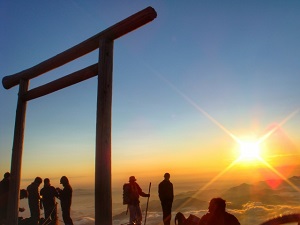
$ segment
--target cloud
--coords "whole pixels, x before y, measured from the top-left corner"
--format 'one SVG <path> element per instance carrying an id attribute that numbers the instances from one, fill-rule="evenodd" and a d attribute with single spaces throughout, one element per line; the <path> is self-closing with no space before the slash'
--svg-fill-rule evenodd
<path id="1" fill-rule="evenodd" d="M 243 204 L 241 209 L 232 209 L 228 207 L 227 208 L 227 212 L 228 212 L 236 216 L 241 224 L 246 225 L 260 224 L 264 222 L 273 218 L 288 214 L 297 213 L 300 211 L 300 206 L 282 205 L 278 205 L 264 204 L 261 202 L 248 202 L 245 204 Z M 186 217 L 187 217 L 191 214 L 200 217 L 204 215 L 207 211 L 207 209 L 205 210 L 191 210 L 182 212 L 185 216 Z M 175 214 L 173 211 L 173 216 L 174 218 Z"/>
<path id="2" fill-rule="evenodd" d="M 288 214 L 297 213 L 300 211 L 300 206 L 299 206 L 262 204 L 261 202 L 248 202 L 243 205 L 241 209 L 234 209 L 228 208 L 227 211 L 231 213 L 237 217 L 240 223 L 240 224 L 247 225 L 260 224 L 266 221 L 279 216 Z M 147 225 L 155 225 L 160 224 L 162 219 L 162 215 L 161 211 L 150 211 L 147 215 Z M 74 225 L 94 225 L 95 221 L 94 218 L 88 217 L 83 217 L 78 219 L 74 223 Z M 200 210 L 195 209 L 191 210 L 182 212 L 187 218 L 191 214 L 196 216 L 201 217 L 207 212 L 207 209 L 202 209 Z M 129 219 L 129 215 L 123 215 L 122 217 L 113 220 L 113 224 L 116 225 L 127 223 Z M 172 221 L 174 220 L 175 214 L 178 212 L 172 212 Z M 144 213 L 143 218 L 144 220 Z"/>
<path id="3" fill-rule="evenodd" d="M 270 189 L 266 181 L 262 181 L 252 185 L 244 184 L 225 190 L 221 197 L 227 200 L 227 205 L 226 210 L 237 217 L 241 224 L 246 225 L 260 224 L 273 218 L 294 213 L 300 212 L 300 200 L 299 193 L 287 183 L 283 182 L 275 189 Z M 208 195 L 215 195 L 215 190 L 207 190 L 204 196 L 203 193 L 195 198 L 194 192 L 187 192 L 176 195 L 176 199 L 173 203 L 172 220 L 174 223 L 175 214 L 180 211 L 187 217 L 191 214 L 201 218 L 208 210 L 208 203 L 207 199 L 212 197 Z M 94 225 L 93 212 L 94 205 L 91 204 L 90 197 L 93 197 L 93 192 L 78 191 L 73 193 L 78 194 L 77 201 L 80 202 L 80 208 L 77 208 L 73 214 L 79 217 L 75 220 L 75 225 Z M 162 215 L 161 206 L 159 200 L 152 200 L 149 205 L 147 217 L 147 225 L 157 225 L 162 223 Z M 118 203 L 113 208 L 116 210 L 113 217 L 113 224 L 118 225 L 128 223 L 129 219 L 129 214 L 126 215 L 126 211 L 120 211 L 120 209 L 117 205 L 122 203 Z M 293 177 L 289 179 L 294 185 L 299 186 L 300 184 L 300 177 Z M 143 220 L 145 215 L 145 205 L 142 205 L 143 213 Z M 124 206 L 120 205 L 122 210 Z M 252 190 L 256 190 L 255 194 Z M 85 204 L 84 202 L 89 202 Z"/>
<path id="4" fill-rule="evenodd" d="M 259 224 L 273 218 L 288 214 L 295 213 L 299 212 L 300 208 L 300 206 L 280 205 L 270 205 L 264 204 L 260 202 L 249 202 L 245 204 L 244 204 L 242 208 L 243 209 L 239 209 L 229 210 L 227 211 L 233 214 L 239 219 L 240 223 L 246 225 L 255 224 Z"/>

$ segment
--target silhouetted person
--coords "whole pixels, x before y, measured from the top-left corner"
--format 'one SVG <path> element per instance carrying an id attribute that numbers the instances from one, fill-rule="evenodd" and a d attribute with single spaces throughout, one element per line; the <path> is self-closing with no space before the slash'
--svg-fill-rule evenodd
<path id="1" fill-rule="evenodd" d="M 142 214 L 140 206 L 139 196 L 146 197 L 150 197 L 150 194 L 147 194 L 143 192 L 139 185 L 135 182 L 136 180 L 137 179 L 133 176 L 130 176 L 129 179 L 129 186 L 128 184 L 129 192 L 129 200 L 128 207 L 130 214 L 130 219 L 129 223 L 131 224 L 135 224 L 140 225 L 142 221 Z"/>
<path id="2" fill-rule="evenodd" d="M 38 177 L 36 177 L 34 181 L 27 187 L 28 195 L 28 202 L 30 210 L 31 216 L 31 220 L 33 225 L 35 225 L 39 224 L 40 218 L 40 209 L 42 209 L 42 205 L 40 201 L 40 196 L 39 187 L 42 182 L 42 178 Z"/>
<path id="3" fill-rule="evenodd" d="M 45 178 L 44 181 L 44 187 L 41 189 L 40 194 L 42 198 L 43 208 L 44 206 L 45 219 L 50 222 L 51 221 L 50 225 L 51 224 L 56 224 L 57 218 L 57 211 L 56 202 L 55 198 L 57 197 L 58 199 L 58 193 L 55 187 L 51 186 L 50 181 L 48 178 Z"/>
<path id="4" fill-rule="evenodd" d="M 171 217 L 172 205 L 174 197 L 173 186 L 173 185 L 170 181 L 170 175 L 169 173 L 165 173 L 164 176 L 164 180 L 159 184 L 158 189 L 159 199 L 160 199 L 163 212 L 163 219 L 164 225 L 170 225 Z"/>
<path id="5" fill-rule="evenodd" d="M 62 191 L 60 188 L 57 188 L 58 193 L 61 204 L 62 215 L 65 225 L 73 225 L 73 222 L 70 216 L 71 205 L 72 201 L 72 187 L 70 186 L 68 178 L 66 176 L 62 176 L 60 180 L 60 182 L 63 186 L 64 187 Z"/>
<path id="6" fill-rule="evenodd" d="M 5 220 L 7 216 L 8 202 L 9 188 L 10 178 L 10 174 L 11 173 L 7 172 L 4 174 L 4 178 L 0 181 L 0 224 Z"/>
<path id="7" fill-rule="evenodd" d="M 209 204 L 209 209 L 208 207 L 209 212 L 203 216 L 200 220 L 199 225 L 240 225 L 240 224 L 237 218 L 233 215 L 225 211 L 226 205 L 226 201 L 221 198 L 212 198 Z"/>

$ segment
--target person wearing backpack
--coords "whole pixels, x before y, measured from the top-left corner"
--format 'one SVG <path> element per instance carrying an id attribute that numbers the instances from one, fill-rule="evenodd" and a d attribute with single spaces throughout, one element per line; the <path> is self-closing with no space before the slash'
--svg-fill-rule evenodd
<path id="1" fill-rule="evenodd" d="M 150 194 L 148 194 L 144 193 L 136 181 L 136 180 L 135 176 L 130 176 L 129 179 L 129 183 L 124 184 L 123 189 L 123 204 L 127 204 L 130 215 L 130 219 L 129 223 L 130 225 L 132 224 L 141 225 L 142 219 L 142 214 L 140 206 L 139 196 L 146 197 L 150 197 Z"/>

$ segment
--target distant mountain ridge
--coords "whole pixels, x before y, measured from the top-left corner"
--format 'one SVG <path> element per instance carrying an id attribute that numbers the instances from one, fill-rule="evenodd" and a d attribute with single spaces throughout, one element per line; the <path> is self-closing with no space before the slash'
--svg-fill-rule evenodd
<path id="1" fill-rule="evenodd" d="M 300 176 L 294 176 L 286 180 L 278 179 L 261 181 L 251 184 L 243 183 L 237 186 L 232 187 L 226 190 L 211 189 L 203 190 L 182 192 L 174 196 L 174 200 L 172 209 L 176 212 L 182 212 L 194 210 L 207 210 L 209 201 L 212 197 L 221 197 L 226 200 L 229 209 L 241 209 L 243 205 L 249 202 L 260 202 L 267 205 L 279 205 L 284 204 L 295 205 L 299 205 L 300 201 L 300 193 L 297 191 L 300 190 Z M 161 211 L 160 200 L 153 200 L 149 202 L 148 211 L 157 212 Z M 123 212 L 113 217 L 115 219 L 122 219 L 127 215 Z M 141 204 L 142 209 L 146 208 L 145 204 Z"/>
<path id="2" fill-rule="evenodd" d="M 243 204 L 245 204 L 250 201 L 255 202 L 260 202 L 266 204 L 279 205 L 285 202 L 287 202 L 292 205 L 298 205 L 300 201 L 300 193 L 297 191 L 300 190 L 300 176 L 294 176 L 286 180 L 277 179 L 262 181 L 252 184 L 248 184 L 244 183 L 238 186 L 233 187 L 224 192 L 222 196 L 226 201 L 231 203 L 231 208 L 241 208 Z"/>

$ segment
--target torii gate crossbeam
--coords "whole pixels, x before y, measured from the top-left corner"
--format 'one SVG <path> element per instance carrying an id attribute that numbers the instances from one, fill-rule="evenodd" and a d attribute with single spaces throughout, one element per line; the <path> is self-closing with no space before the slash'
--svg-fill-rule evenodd
<path id="1" fill-rule="evenodd" d="M 11 170 L 11 175 L 7 221 L 7 225 L 14 225 L 18 224 L 19 195 L 21 171 L 25 126 L 27 101 L 46 95 L 61 89 L 98 75 L 97 113 L 96 126 L 96 136 L 95 179 L 95 225 L 112 225 L 112 204 L 111 181 L 111 117 L 112 95 L 113 61 L 113 48 L 114 40 L 150 22 L 156 18 L 157 14 L 153 7 L 148 7 L 127 18 L 99 33 L 75 46 L 35 66 L 15 74 L 3 77 L 2 82 L 3 86 L 6 90 L 19 84 L 19 90 L 12 151 Z M 34 78 L 63 65 L 92 51 L 99 48 L 99 56 L 98 63 L 95 64 L 51 82 L 28 91 L 30 79 Z"/>

